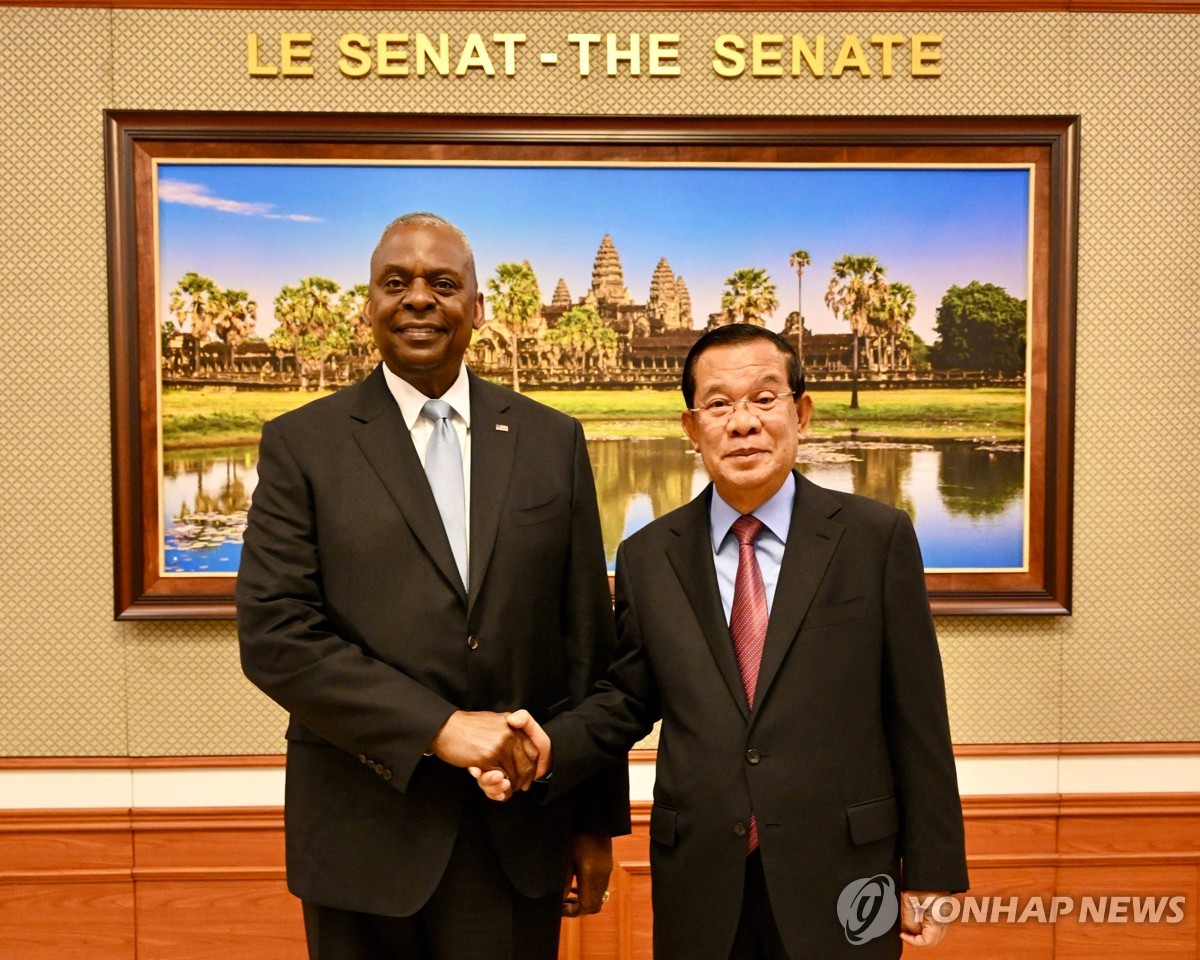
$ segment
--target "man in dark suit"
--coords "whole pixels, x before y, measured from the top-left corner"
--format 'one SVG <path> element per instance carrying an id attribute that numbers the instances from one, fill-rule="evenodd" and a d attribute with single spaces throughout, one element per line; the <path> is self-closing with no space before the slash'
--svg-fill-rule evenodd
<path id="1" fill-rule="evenodd" d="M 289 887 L 303 902 L 310 957 L 325 960 L 554 958 L 561 916 L 598 910 L 611 865 L 611 836 L 628 831 L 628 787 L 623 765 L 615 765 L 539 806 L 525 793 L 503 808 L 486 802 L 462 767 L 477 763 L 503 770 L 517 786 L 526 787 L 536 774 L 537 750 L 505 721 L 505 712 L 522 705 L 543 721 L 582 699 L 611 661 L 612 619 L 594 485 L 579 423 L 467 372 L 461 358 L 484 314 L 470 247 L 458 228 L 431 214 L 409 214 L 389 225 L 372 257 L 367 314 L 384 362 L 364 382 L 278 418 L 263 427 L 259 471 L 236 589 L 243 668 L 249 678 L 290 713 L 285 814 Z"/>
<path id="2" fill-rule="evenodd" d="M 795 352 L 783 338 L 763 328 L 734 324 L 707 333 L 685 360 L 683 427 L 714 482 L 696 500 L 648 525 L 620 547 L 616 579 L 617 655 L 610 675 L 580 708 L 553 718 L 542 731 L 534 721 L 513 717 L 546 752 L 553 743 L 551 796 L 626 749 L 662 718 L 650 832 L 656 960 L 783 960 L 897 957 L 904 942 L 930 946 L 944 931 L 915 904 L 967 886 L 962 823 L 939 655 L 915 533 L 907 514 L 869 499 L 820 488 L 792 469 L 812 411 Z M 508 793 L 503 772 L 473 773 L 496 800 Z"/>

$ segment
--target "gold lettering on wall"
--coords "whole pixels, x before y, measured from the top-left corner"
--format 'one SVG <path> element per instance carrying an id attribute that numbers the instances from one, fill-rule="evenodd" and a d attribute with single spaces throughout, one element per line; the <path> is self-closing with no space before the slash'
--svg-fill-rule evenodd
<path id="1" fill-rule="evenodd" d="M 257 33 L 249 33 L 247 37 L 247 68 L 250 76 L 274 76 L 278 74 L 278 67 L 271 64 L 262 64 L 260 60 L 259 45 L 259 39 Z"/>
<path id="2" fill-rule="evenodd" d="M 815 35 L 811 48 L 804 36 L 796 33 L 792 38 L 792 76 L 801 76 L 801 59 L 807 67 L 812 76 L 817 77 L 824 76 L 825 48 L 825 38 L 823 33 Z"/>
<path id="3" fill-rule="evenodd" d="M 725 34 L 716 38 L 714 45 L 715 56 L 712 62 L 713 70 L 720 76 L 730 78 L 739 76 L 745 71 L 745 58 L 743 52 L 745 48 L 745 42 L 740 36 L 732 34 Z"/>
<path id="4" fill-rule="evenodd" d="M 783 76 L 782 58 L 784 38 L 783 34 L 754 34 L 752 38 L 752 75 L 778 77 Z"/>
<path id="5" fill-rule="evenodd" d="M 853 69 L 858 71 L 861 76 L 867 77 L 871 76 L 871 71 L 859 38 L 854 34 L 848 34 L 844 39 L 837 59 L 830 73 L 831 76 L 837 77 L 842 75 L 846 69 Z"/>
<path id="6" fill-rule="evenodd" d="M 339 70 L 348 77 L 364 77 L 371 71 L 371 59 L 370 55 L 371 41 L 367 36 L 357 33 L 349 33 L 342 36 L 339 40 L 339 47 L 342 57 L 338 63 Z"/>
<path id="7" fill-rule="evenodd" d="M 680 60 L 687 42 L 681 34 L 668 32 L 592 33 L 571 32 L 564 35 L 562 48 L 531 49 L 527 33 L 515 31 L 458 35 L 405 30 L 374 33 L 346 32 L 338 37 L 334 49 L 337 71 L 347 78 L 380 77 L 390 78 L 459 77 L 475 72 L 491 77 L 502 71 L 508 78 L 522 71 L 557 68 L 563 52 L 566 65 L 573 61 L 578 76 L 586 78 L 602 68 L 605 76 L 679 77 L 684 72 Z M 864 78 L 892 79 L 899 72 L 911 77 L 941 77 L 943 34 L 875 32 L 867 36 L 851 33 L 840 35 L 762 32 L 745 35 L 726 33 L 711 38 L 711 71 L 722 78 L 841 78 L 848 74 Z M 311 31 L 280 32 L 277 40 L 251 32 L 246 35 L 246 75 L 264 78 L 312 78 L 321 69 L 322 46 Z"/>
<path id="8" fill-rule="evenodd" d="M 312 50 L 313 36 L 310 32 L 281 33 L 281 75 L 289 77 L 312 77 L 314 72 L 312 65 L 305 62 L 312 58 Z"/>
<path id="9" fill-rule="evenodd" d="M 934 49 L 942 43 L 943 38 L 941 34 L 922 34 L 911 35 L 912 48 L 911 53 L 911 72 L 913 77 L 932 77 L 941 76 L 942 70 L 940 65 L 941 53 L 940 49 Z"/>
<path id="10" fill-rule="evenodd" d="M 678 45 L 681 39 L 680 34 L 664 33 L 653 33 L 649 35 L 648 54 L 649 59 L 648 72 L 650 76 L 681 76 L 681 68 L 677 61 L 680 53 Z"/>

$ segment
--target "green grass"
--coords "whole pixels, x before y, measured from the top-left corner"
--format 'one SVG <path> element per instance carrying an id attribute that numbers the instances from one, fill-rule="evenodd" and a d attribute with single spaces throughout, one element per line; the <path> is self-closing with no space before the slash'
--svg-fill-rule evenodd
<path id="1" fill-rule="evenodd" d="M 982 437 L 1010 440 L 1024 438 L 1025 397 L 1022 389 L 946 389 L 894 391 L 859 391 L 859 409 L 850 409 L 850 391 L 814 392 L 813 433 L 820 436 L 844 435 L 853 431 L 860 436 L 882 436 L 911 439 L 960 439 Z"/>
<path id="2" fill-rule="evenodd" d="M 677 423 L 683 407 L 682 395 L 676 390 L 573 390 L 529 390 L 526 396 L 583 420 L 667 419 Z"/>
<path id="3" fill-rule="evenodd" d="M 859 391 L 860 408 L 852 411 L 849 391 L 817 391 L 812 394 L 815 404 L 811 433 L 816 436 L 892 437 L 914 439 L 958 439 L 984 437 L 1011 440 L 1024 437 L 1024 391 L 1017 389 L 983 389 Z M 163 394 L 163 446 L 171 448 L 250 444 L 258 441 L 263 422 L 325 394 L 315 392 L 200 390 L 167 389 Z M 564 391 L 532 390 L 526 395 L 579 418 L 590 437 L 650 436 L 679 436 L 683 400 L 678 391 L 642 390 L 602 391 Z"/>
<path id="4" fill-rule="evenodd" d="M 169 388 L 162 393 L 164 448 L 231 446 L 257 443 L 260 438 L 262 423 L 332 391 L 265 391 L 199 390 Z"/>
<path id="5" fill-rule="evenodd" d="M 1024 391 L 1017 389 L 918 389 L 903 391 L 859 391 L 859 410 L 850 409 L 850 391 L 814 391 L 814 413 L 810 432 L 815 436 L 843 436 L 853 432 L 860 437 L 881 436 L 912 439 L 960 439 L 982 437 L 1017 440 L 1024 437 Z M 581 419 L 589 436 L 680 436 L 679 418 L 683 408 L 682 395 L 676 391 L 631 390 L 627 391 L 529 391 L 529 396 Z"/>

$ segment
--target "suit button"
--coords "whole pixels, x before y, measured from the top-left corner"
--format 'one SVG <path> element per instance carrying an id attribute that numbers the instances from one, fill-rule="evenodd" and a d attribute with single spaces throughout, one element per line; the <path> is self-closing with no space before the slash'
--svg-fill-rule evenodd
<path id="1" fill-rule="evenodd" d="M 390 781 L 393 775 L 391 770 L 386 768 L 381 771 L 381 775 L 385 781 Z"/>
<path id="2" fill-rule="evenodd" d="M 365 764 L 368 762 L 365 755 L 359 754 L 358 759 L 361 763 Z"/>
<path id="3" fill-rule="evenodd" d="M 739 837 L 745 837 L 748 832 L 748 826 L 743 822 L 736 822 L 733 828 L 734 834 Z"/>
<path id="4" fill-rule="evenodd" d="M 473 650 L 477 649 L 479 645 L 479 640 L 476 635 L 472 634 L 467 639 L 467 644 L 470 649 Z"/>
<path id="5" fill-rule="evenodd" d="M 761 756 L 757 749 L 752 748 L 747 750 L 746 755 L 746 759 L 749 764 L 754 765 L 759 763 Z"/>

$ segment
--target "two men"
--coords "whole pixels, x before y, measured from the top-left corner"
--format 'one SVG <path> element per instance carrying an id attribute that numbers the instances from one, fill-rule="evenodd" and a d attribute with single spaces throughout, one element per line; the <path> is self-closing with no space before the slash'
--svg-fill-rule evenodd
<path id="1" fill-rule="evenodd" d="M 932 917 L 919 917 L 912 900 L 967 888 L 961 817 L 940 661 L 917 542 L 907 514 L 874 501 L 817 487 L 793 469 L 812 409 L 795 352 L 785 340 L 761 327 L 734 325 L 715 329 L 696 342 L 685 363 L 683 427 L 714 482 L 701 496 L 629 537 L 619 549 L 616 581 L 617 655 L 609 676 L 582 706 L 550 719 L 543 732 L 533 720 L 513 717 L 552 758 L 551 798 L 609 762 L 662 720 L 650 830 L 656 960 L 781 960 L 897 957 L 904 942 L 929 946 L 942 936 Z M 501 772 L 472 771 L 489 794 L 500 800 L 511 786 Z M 882 926 L 870 923 L 902 891 L 902 916 L 884 914 Z"/>
<path id="2" fill-rule="evenodd" d="M 581 701 L 612 659 L 613 623 L 592 474 L 579 423 L 466 372 L 461 358 L 484 314 L 469 243 L 457 228 L 430 214 L 409 214 L 389 225 L 372 257 L 367 312 L 383 362 L 364 382 L 267 423 L 237 586 L 238 620 L 244 670 L 249 678 L 290 713 L 285 814 L 289 887 L 303 902 L 310 957 L 321 960 L 554 958 L 561 915 L 598 910 L 611 865 L 611 836 L 628 831 L 628 786 L 623 764 L 615 764 L 538 806 L 528 793 L 503 806 L 488 803 L 463 768 L 473 764 L 501 770 L 518 786 L 532 779 L 538 752 L 504 720 L 504 712 L 523 706 L 543 721 Z M 576 892 L 564 904 L 564 883 L 572 877 Z"/>

